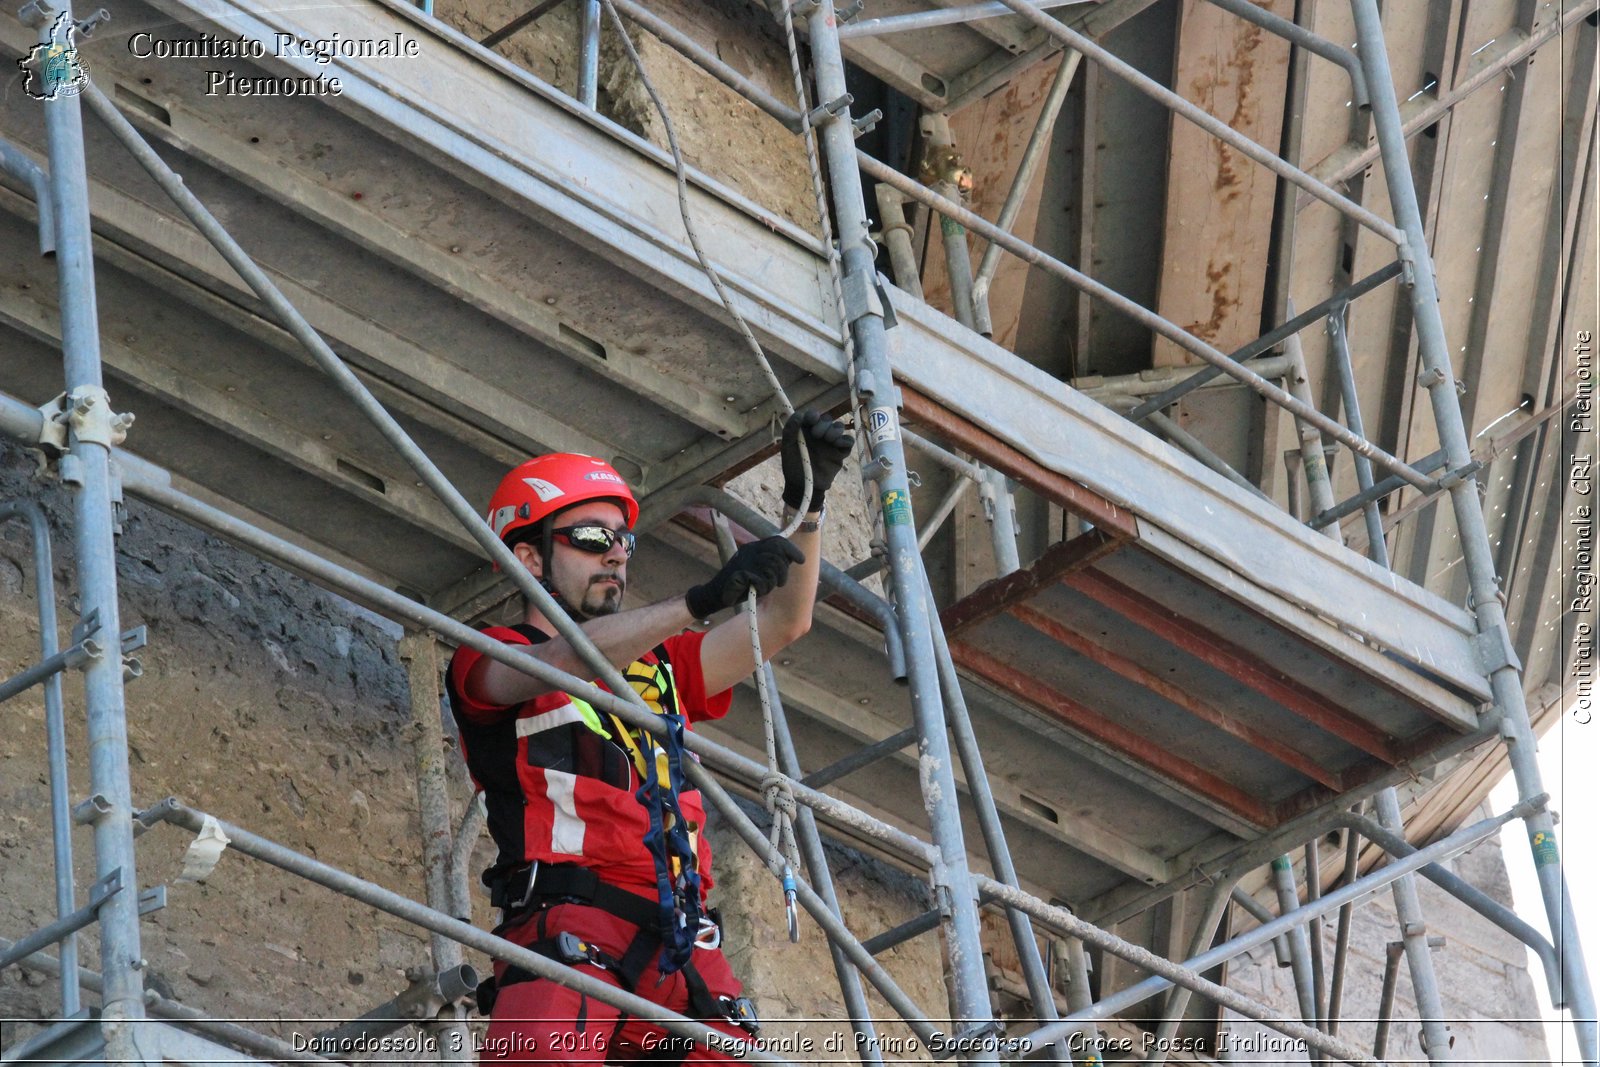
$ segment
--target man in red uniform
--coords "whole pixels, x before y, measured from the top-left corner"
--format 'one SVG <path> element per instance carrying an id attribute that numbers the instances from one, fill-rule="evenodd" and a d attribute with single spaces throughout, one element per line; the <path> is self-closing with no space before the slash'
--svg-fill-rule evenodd
<path id="1" fill-rule="evenodd" d="M 622 610 L 639 506 L 624 480 L 601 459 L 565 453 L 533 458 L 508 473 L 491 500 L 487 520 L 510 549 L 669 727 L 662 740 L 549 685 L 463 646 L 451 661 L 446 685 L 470 771 L 486 798 L 489 829 L 500 854 L 483 879 L 503 917 L 497 934 L 737 1037 L 755 1032 L 755 1014 L 719 949 L 720 929 L 702 901 L 713 880 L 701 796 L 683 782 L 681 736 L 689 723 L 726 714 L 734 684 L 757 668 L 746 619 L 738 614 L 705 632 L 685 632 L 690 624 L 756 595 L 761 651 L 768 658 L 808 631 L 817 587 L 823 498 L 854 442 L 841 425 L 808 410 L 794 415 L 785 426 L 782 450 L 786 506 L 805 515 L 792 540 L 774 536 L 742 546 L 712 579 L 679 596 L 644 607 Z M 480 1007 L 492 1015 L 481 1058 L 595 1063 L 647 1055 L 654 1061 L 719 1059 L 717 1054 L 687 1047 L 658 1026 L 521 969 L 497 963 L 493 981 L 480 990 Z M 588 676 L 580 656 L 531 602 L 521 624 L 485 631 L 563 670 Z M 809 451 L 813 490 L 805 500 L 801 449 Z"/>

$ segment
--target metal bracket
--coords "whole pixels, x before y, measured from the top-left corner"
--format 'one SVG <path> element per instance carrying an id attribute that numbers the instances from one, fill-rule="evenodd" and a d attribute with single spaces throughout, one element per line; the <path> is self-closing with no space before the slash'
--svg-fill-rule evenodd
<path id="1" fill-rule="evenodd" d="M 130 654 L 146 646 L 147 640 L 147 630 L 145 626 L 138 626 L 123 633 L 121 639 L 122 666 L 124 682 L 129 682 L 142 677 L 142 661 Z"/>
<path id="2" fill-rule="evenodd" d="M 1397 259 L 1401 266 L 1400 284 L 1407 289 L 1414 287 L 1416 281 L 1415 266 L 1416 262 L 1408 242 L 1401 242 L 1397 248 Z"/>
<path id="3" fill-rule="evenodd" d="M 80 825 L 94 825 L 102 821 L 112 813 L 113 806 L 107 797 L 97 792 L 74 806 L 71 813 L 73 821 Z"/>
<path id="4" fill-rule="evenodd" d="M 1488 676 L 1506 667 L 1514 667 L 1520 670 L 1521 665 L 1505 627 L 1498 624 L 1491 629 L 1480 632 L 1473 636 L 1472 643 L 1479 664 Z"/>
<path id="5" fill-rule="evenodd" d="M 1433 367 L 1419 372 L 1417 379 L 1417 383 L 1421 388 L 1430 389 L 1444 382 L 1446 378 L 1445 372 L 1441 368 Z"/>
<path id="6" fill-rule="evenodd" d="M 124 632 L 121 636 L 121 650 L 124 655 L 137 651 L 147 645 L 147 628 L 142 625 Z"/>
<path id="7" fill-rule="evenodd" d="M 18 9 L 18 18 L 26 25 L 32 28 L 42 28 L 48 25 L 59 11 L 44 0 L 30 0 Z"/>
<path id="8" fill-rule="evenodd" d="M 853 102 L 853 95 L 845 92 L 833 100 L 820 104 L 809 112 L 806 117 L 806 125 L 812 128 L 818 128 L 828 123 L 836 120 L 842 115 L 846 113 Z"/>
<path id="9" fill-rule="evenodd" d="M 1473 478 L 1482 466 L 1482 462 L 1472 461 L 1459 468 L 1447 471 L 1439 476 L 1438 483 L 1442 489 L 1448 491 L 1469 478 Z"/>
<path id="10" fill-rule="evenodd" d="M 884 306 L 877 291 L 876 278 L 863 271 L 855 271 L 845 274 L 841 280 L 841 286 L 845 307 L 846 323 L 853 323 L 869 315 L 884 316 Z"/>
<path id="11" fill-rule="evenodd" d="M 77 442 L 98 444 L 109 449 L 125 442 L 127 431 L 135 420 L 131 413 L 116 414 L 111 410 L 109 394 L 101 387 L 83 386 L 73 391 L 67 399 L 71 409 L 66 416 Z"/>
<path id="12" fill-rule="evenodd" d="M 887 282 L 881 272 L 875 275 L 874 286 L 881 307 L 885 330 L 893 329 L 899 324 L 886 288 Z M 901 403 L 896 389 L 896 407 L 900 407 Z"/>
<path id="13" fill-rule="evenodd" d="M 864 0 L 853 0 L 843 6 L 835 6 L 835 14 L 836 20 L 840 25 L 848 22 L 861 12 L 864 6 Z"/>
<path id="14" fill-rule="evenodd" d="M 854 135 L 858 138 L 874 129 L 878 122 L 882 120 L 883 114 L 879 108 L 873 110 L 852 121 Z"/>
<path id="15" fill-rule="evenodd" d="M 86 615 L 80 618 L 79 622 L 74 627 L 71 634 L 74 644 L 82 643 L 88 638 L 98 633 L 100 626 L 98 608 L 94 608 Z"/>
<path id="16" fill-rule="evenodd" d="M 123 888 L 123 869 L 119 866 L 93 884 L 90 889 L 88 906 L 97 907 L 116 894 Z"/>
<path id="17" fill-rule="evenodd" d="M 141 892 L 138 899 L 138 914 L 142 916 L 167 907 L 166 886 L 154 886 Z"/>
<path id="18" fill-rule="evenodd" d="M 64 416 L 67 394 L 63 393 L 37 408 L 43 419 L 38 443 L 48 452 L 57 456 L 67 451 L 68 445 L 68 433 Z"/>
<path id="19" fill-rule="evenodd" d="M 83 19 L 76 22 L 75 28 L 78 34 L 84 38 L 92 37 L 98 26 L 111 20 L 111 15 L 105 8 L 99 8 Z"/>

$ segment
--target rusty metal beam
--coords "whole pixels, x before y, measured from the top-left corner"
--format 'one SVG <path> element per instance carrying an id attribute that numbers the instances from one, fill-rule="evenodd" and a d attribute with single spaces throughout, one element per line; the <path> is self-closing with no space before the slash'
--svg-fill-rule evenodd
<path id="1" fill-rule="evenodd" d="M 1060 621 L 1024 604 L 1015 604 L 1008 609 L 1010 614 L 1060 645 L 1142 687 L 1212 726 L 1258 750 L 1263 754 L 1336 791 L 1342 788 L 1340 776 L 1317 763 L 1291 746 L 1252 727 L 1129 658 L 1102 645 L 1069 628 Z"/>
<path id="2" fill-rule="evenodd" d="M 1371 723 L 1361 719 L 1285 675 L 1267 663 L 1114 580 L 1090 571 L 1066 576 L 1065 583 L 1104 606 L 1119 613 L 1182 650 L 1229 675 L 1307 721 L 1358 748 L 1393 765 L 1399 761 L 1392 739 Z"/>
<path id="3" fill-rule="evenodd" d="M 1003 662 L 985 652 L 958 642 L 951 642 L 950 651 L 955 663 L 1024 701 L 1060 723 L 1106 745 L 1166 777 L 1170 781 L 1260 828 L 1275 826 L 1275 819 L 1269 806 L 1233 784 L 1162 747 L 1141 734 L 1111 720 L 1039 680 L 1037 676 Z"/>
<path id="4" fill-rule="evenodd" d="M 1010 609 L 1034 595 L 1039 590 L 1057 583 L 1065 575 L 1090 566 L 1124 546 L 1128 542 L 1097 527 L 1071 540 L 1055 543 L 1030 566 L 989 582 L 941 613 L 943 628 L 951 638 L 975 625 Z"/>
<path id="5" fill-rule="evenodd" d="M 1132 513 L 1081 485 L 1045 467 L 1022 452 L 907 385 L 900 384 L 906 418 L 937 434 L 949 444 L 966 452 L 1063 508 L 1123 540 L 1138 540 L 1137 520 Z"/>

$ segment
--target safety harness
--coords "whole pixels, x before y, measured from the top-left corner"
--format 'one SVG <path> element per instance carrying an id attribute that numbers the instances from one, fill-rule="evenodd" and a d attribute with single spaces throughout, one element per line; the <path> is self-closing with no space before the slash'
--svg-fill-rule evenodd
<path id="1" fill-rule="evenodd" d="M 653 956 L 666 951 L 658 928 L 660 909 L 649 900 L 602 882 L 594 870 L 576 865 L 533 863 L 492 878 L 486 873 L 492 904 L 501 910 L 504 920 L 494 933 L 498 935 L 529 920 L 537 922 L 537 939 L 526 945 L 531 951 L 570 966 L 588 963 L 612 972 L 626 991 L 633 992 Z M 565 930 L 550 934 L 546 928 L 549 908 L 565 903 L 593 906 L 639 928 L 620 958 Z M 703 1019 L 725 1019 L 754 1035 L 761 1028 L 752 1002 L 745 997 L 714 996 L 689 958 L 674 968 L 683 974 L 693 1016 Z M 488 1016 L 501 988 L 536 980 L 539 976 L 514 964 L 477 986 L 476 997 L 480 1014 Z M 714 949 L 720 946 L 721 915 L 714 908 L 697 919 L 696 936 L 690 939 L 690 953 L 696 948 Z"/>
<path id="2" fill-rule="evenodd" d="M 642 780 L 635 796 L 650 818 L 650 829 L 643 842 L 654 861 L 659 909 L 658 927 L 662 936 L 660 971 L 665 976 L 687 964 L 699 934 L 701 914 L 701 880 L 697 867 L 697 828 L 684 817 L 679 806 L 679 794 L 684 784 L 682 767 L 684 719 L 679 710 L 671 674 L 658 663 L 645 674 L 642 663 L 635 663 L 623 676 L 645 702 L 660 715 L 666 728 L 659 741 L 649 732 L 629 730 L 615 714 L 610 717 Z"/>

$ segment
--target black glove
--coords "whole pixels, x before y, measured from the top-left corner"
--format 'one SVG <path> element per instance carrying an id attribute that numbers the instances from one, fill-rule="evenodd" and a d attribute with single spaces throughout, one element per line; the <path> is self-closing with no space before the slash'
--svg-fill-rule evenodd
<path id="1" fill-rule="evenodd" d="M 740 547 L 716 575 L 706 583 L 692 587 L 685 595 L 685 602 L 695 619 L 704 619 L 722 609 L 741 603 L 751 589 L 759 598 L 785 583 L 789 565 L 804 562 L 804 555 L 788 538 L 772 536 Z"/>
<path id="2" fill-rule="evenodd" d="M 822 507 L 825 492 L 831 485 L 854 447 L 854 438 L 840 423 L 812 409 L 806 409 L 794 413 L 786 422 L 782 435 L 781 462 L 785 485 L 782 497 L 785 503 L 798 511 L 815 511 Z M 801 449 L 802 438 L 809 448 L 813 484 L 809 505 L 802 508 L 805 478 Z"/>

